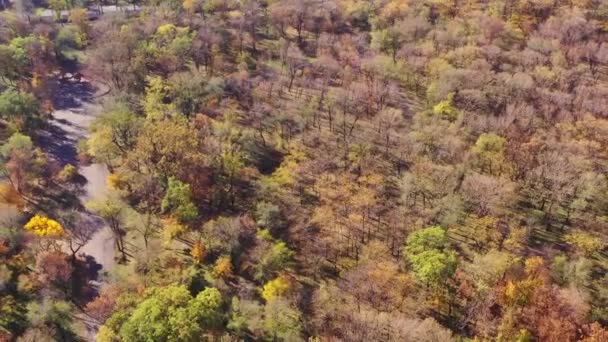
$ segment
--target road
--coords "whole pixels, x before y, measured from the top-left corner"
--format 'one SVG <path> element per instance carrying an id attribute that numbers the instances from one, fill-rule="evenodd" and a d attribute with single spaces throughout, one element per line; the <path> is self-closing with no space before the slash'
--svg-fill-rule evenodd
<path id="1" fill-rule="evenodd" d="M 107 177 L 109 173 L 106 167 L 101 164 L 84 164 L 78 159 L 77 144 L 89 136 L 88 128 L 101 112 L 101 106 L 98 99 L 106 92 L 101 86 L 97 87 L 85 79 L 70 78 L 66 79 L 57 78 L 53 99 L 54 110 L 47 129 L 40 136 L 40 145 L 47 155 L 61 165 L 71 164 L 77 166 L 79 174 L 86 180 L 79 192 L 78 198 L 82 204 L 93 200 L 104 199 L 107 192 Z M 78 214 L 79 218 L 76 229 L 84 233 L 79 235 L 85 243 L 77 254 L 86 259 L 89 264 L 96 265 L 97 273 L 92 275 L 100 287 L 105 283 L 103 274 L 112 269 L 116 263 L 114 241 L 111 231 L 104 221 L 83 208 Z M 81 338 L 86 341 L 95 341 L 99 327 L 99 323 L 90 319 L 84 311 L 76 315 L 83 323 L 85 327 L 84 334 Z M 65 245 L 66 253 L 70 253 L 69 246 Z"/>
<path id="2" fill-rule="evenodd" d="M 104 91 L 95 87 L 86 80 L 67 79 L 58 81 L 53 101 L 55 109 L 52 114 L 49 127 L 43 138 L 42 147 L 47 153 L 61 165 L 72 164 L 77 166 L 79 172 L 86 180 L 81 192 L 78 197 L 82 204 L 91 201 L 105 198 L 107 187 L 106 179 L 109 173 L 106 167 L 101 164 L 93 164 L 87 165 L 80 162 L 77 153 L 77 144 L 88 137 L 88 129 L 96 116 L 100 114 L 101 108 L 97 97 Z M 84 210 L 79 224 L 87 225 L 89 240 L 78 252 L 94 258 L 95 262 L 101 265 L 103 271 L 108 271 L 115 265 L 114 254 L 114 241 L 110 230 L 101 219 Z"/>
<path id="3" fill-rule="evenodd" d="M 124 13 L 125 12 L 129 13 L 138 12 L 140 9 L 140 7 L 136 5 L 122 6 L 108 5 L 110 6 L 102 6 L 93 8 L 89 8 L 89 19 L 97 19 L 101 15 L 120 13 Z M 54 19 L 56 12 L 50 9 L 43 9 L 37 13 L 37 16 L 44 19 Z M 61 18 L 65 20 L 69 17 L 70 10 L 62 10 L 61 13 Z"/>

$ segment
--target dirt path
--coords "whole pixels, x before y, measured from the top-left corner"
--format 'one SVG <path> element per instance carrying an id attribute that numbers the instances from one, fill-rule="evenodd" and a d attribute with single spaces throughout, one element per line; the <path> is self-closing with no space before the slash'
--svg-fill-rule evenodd
<path id="1" fill-rule="evenodd" d="M 100 98 L 108 91 L 101 85 L 97 86 L 86 80 L 70 78 L 56 80 L 53 100 L 54 110 L 52 114 L 52 119 L 48 121 L 48 127 L 40 134 L 38 143 L 50 158 L 54 159 L 62 167 L 67 164 L 77 165 L 79 174 L 87 180 L 78 191 L 78 199 L 83 208 L 88 201 L 103 199 L 107 191 L 107 177 L 109 173 L 106 167 L 101 164 L 84 164 L 79 161 L 77 149 L 78 143 L 89 136 L 88 128 L 101 112 Z M 91 275 L 97 282 L 98 288 L 104 284 L 104 273 L 112 269 L 116 262 L 114 258 L 115 251 L 112 233 L 103 220 L 84 209 L 80 209 L 79 214 L 78 229 L 86 232 L 81 235 L 82 241 L 86 241 L 77 253 L 92 264 L 97 271 L 95 275 Z M 84 325 L 85 329 L 82 339 L 88 341 L 95 341 L 99 326 L 99 322 L 92 320 L 84 311 L 76 315 Z M 66 244 L 66 252 L 71 252 Z"/>
<path id="2" fill-rule="evenodd" d="M 42 147 L 48 154 L 62 165 L 71 164 L 76 165 L 80 174 L 87 180 L 78 198 L 84 204 L 89 201 L 104 198 L 107 190 L 106 181 L 108 174 L 106 167 L 100 164 L 83 165 L 78 159 L 77 144 L 88 137 L 88 128 L 102 109 L 98 99 L 106 92 L 105 87 L 97 86 L 86 80 L 78 80 L 71 78 L 57 81 L 53 103 L 55 109 L 49 122 L 49 128 L 42 138 Z M 114 254 L 114 245 L 112 234 L 103 221 L 84 211 L 83 222 L 90 226 L 90 237 L 88 241 L 79 252 L 91 257 L 101 266 L 101 273 L 109 270 L 115 265 Z"/>

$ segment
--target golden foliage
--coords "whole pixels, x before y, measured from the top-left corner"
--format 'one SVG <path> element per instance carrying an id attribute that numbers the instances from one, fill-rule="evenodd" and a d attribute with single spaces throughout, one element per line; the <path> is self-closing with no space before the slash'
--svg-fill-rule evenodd
<path id="1" fill-rule="evenodd" d="M 75 166 L 71 164 L 67 164 L 63 168 L 58 175 L 58 179 L 62 182 L 70 182 L 75 180 L 78 175 L 78 171 L 76 167 Z"/>
<path id="2" fill-rule="evenodd" d="M 512 251 L 518 251 L 522 250 L 525 246 L 526 242 L 528 238 L 528 233 L 526 229 L 521 227 L 512 228 L 508 237 L 504 242 L 504 246 L 508 249 Z"/>
<path id="3" fill-rule="evenodd" d="M 109 187 L 116 190 L 123 190 L 128 189 L 128 180 L 123 174 L 119 173 L 111 173 L 111 174 L 107 176 L 107 180 L 106 180 L 108 187 Z"/>
<path id="4" fill-rule="evenodd" d="M 33 88 L 37 88 L 41 85 L 42 81 L 40 76 L 38 73 L 34 73 L 32 77 L 31 84 Z"/>
<path id="5" fill-rule="evenodd" d="M 505 300 L 508 305 L 514 305 L 525 306 L 529 302 L 533 292 L 533 289 L 539 284 L 532 280 L 527 279 L 520 281 L 509 281 L 506 285 L 504 289 L 504 296 Z"/>
<path id="6" fill-rule="evenodd" d="M 288 293 L 291 287 L 290 280 L 285 276 L 280 276 L 266 283 L 263 287 L 262 293 L 262 297 L 268 302 L 276 298 L 284 295 Z"/>
<path id="7" fill-rule="evenodd" d="M 295 182 L 295 176 L 298 165 L 302 161 L 306 160 L 306 156 L 303 152 L 296 150 L 292 150 L 289 155 L 287 155 L 281 164 L 269 178 L 268 181 L 280 188 L 293 186 Z"/>
<path id="8" fill-rule="evenodd" d="M 36 292 L 42 284 L 39 281 L 35 274 L 20 274 L 17 279 L 17 288 L 20 293 L 28 294 L 32 294 Z"/>
<path id="9" fill-rule="evenodd" d="M 392 0 L 388 2 L 384 6 L 381 11 L 382 17 L 393 20 L 397 18 L 403 17 L 409 8 L 408 1 L 398 0 Z"/>
<path id="10" fill-rule="evenodd" d="M 537 257 L 532 257 L 525 260 L 525 271 L 528 276 L 531 276 L 537 274 L 541 267 L 543 266 L 544 262 L 542 257 L 536 256 Z"/>
<path id="11" fill-rule="evenodd" d="M 224 279 L 232 275 L 233 270 L 232 265 L 230 258 L 231 257 L 225 256 L 223 256 L 218 259 L 215 264 L 212 271 L 212 275 L 216 278 L 220 278 Z"/>
<path id="12" fill-rule="evenodd" d="M 10 183 L 0 183 L 0 202 L 2 203 L 11 204 L 19 207 L 23 205 L 23 199 Z"/>
<path id="13" fill-rule="evenodd" d="M 163 219 L 163 229 L 162 233 L 165 244 L 169 244 L 172 240 L 181 235 L 186 231 L 186 227 L 178 222 L 175 218 L 170 217 Z"/>
<path id="14" fill-rule="evenodd" d="M 197 264 L 199 264 L 203 262 L 208 253 L 207 249 L 203 242 L 199 239 L 194 245 L 192 249 L 190 254 L 194 259 Z"/>
<path id="15" fill-rule="evenodd" d="M 24 225 L 24 229 L 32 232 L 36 235 L 40 237 L 57 237 L 63 234 L 64 230 L 60 223 L 56 221 L 40 215 L 36 215 L 30 219 L 29 222 Z"/>
<path id="16" fill-rule="evenodd" d="M 600 238 L 586 232 L 578 231 L 566 235 L 564 239 L 570 245 L 581 251 L 584 255 L 590 256 L 597 251 L 601 250 L 603 248 L 603 244 Z"/>
<path id="17" fill-rule="evenodd" d="M 200 5 L 199 1 L 197 0 L 184 0 L 182 3 L 182 7 L 188 12 L 192 14 L 195 13 Z"/>

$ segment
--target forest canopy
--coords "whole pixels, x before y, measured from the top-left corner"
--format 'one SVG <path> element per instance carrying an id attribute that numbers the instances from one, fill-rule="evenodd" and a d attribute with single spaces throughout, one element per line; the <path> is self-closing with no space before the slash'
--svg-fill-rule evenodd
<path id="1" fill-rule="evenodd" d="M 0 341 L 365 341 L 608 341 L 608 2 L 600 0 L 336 0 L 0 1 Z"/>

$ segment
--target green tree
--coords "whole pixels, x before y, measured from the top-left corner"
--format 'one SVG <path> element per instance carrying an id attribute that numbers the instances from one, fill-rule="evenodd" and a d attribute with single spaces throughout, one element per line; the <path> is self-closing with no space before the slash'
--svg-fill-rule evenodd
<path id="1" fill-rule="evenodd" d="M 392 26 L 387 28 L 371 31 L 372 41 L 372 46 L 381 51 L 389 53 L 394 63 L 396 62 L 397 53 L 404 42 L 404 37 L 402 31 L 398 26 Z"/>
<path id="2" fill-rule="evenodd" d="M 505 162 L 504 153 L 506 145 L 506 139 L 494 133 L 484 133 L 480 135 L 472 149 L 473 154 L 476 158 L 477 165 L 481 171 L 494 175 L 500 175 L 505 169 Z"/>
<path id="3" fill-rule="evenodd" d="M 126 234 L 123 223 L 124 219 L 126 205 L 119 199 L 113 196 L 107 198 L 86 203 L 86 207 L 104 219 L 110 228 L 114 237 L 116 248 L 122 255 L 122 260 L 127 261 L 127 253 L 125 248 L 124 237 Z"/>
<path id="4" fill-rule="evenodd" d="M 408 236 L 406 245 L 404 249 L 405 256 L 412 266 L 414 273 L 419 280 L 428 285 L 438 285 L 453 275 L 455 271 L 457 262 L 455 253 L 449 249 L 448 237 L 445 230 L 439 226 L 432 226 L 412 233 Z"/>
<path id="5" fill-rule="evenodd" d="M 199 113 L 210 101 L 219 101 L 222 97 L 224 89 L 224 80 L 219 77 L 215 77 L 211 78 L 205 77 L 200 73 L 192 72 L 184 72 L 173 74 L 168 81 L 168 94 L 176 109 L 181 113 L 189 117 Z"/>
<path id="6" fill-rule="evenodd" d="M 57 21 L 61 19 L 61 14 L 62 10 L 64 10 L 68 8 L 68 4 L 69 3 L 64 0 L 49 0 L 48 2 L 49 8 L 50 8 L 54 11 L 55 19 Z"/>
<path id="7" fill-rule="evenodd" d="M 240 337 L 244 337 L 248 335 L 249 331 L 261 330 L 261 323 L 259 318 L 264 309 L 257 301 L 249 300 L 242 300 L 235 296 L 236 297 L 232 297 L 229 320 L 226 327 L 232 332 Z"/>
<path id="8" fill-rule="evenodd" d="M 475 255 L 471 264 L 466 266 L 465 269 L 472 279 L 479 293 L 486 293 L 492 289 L 503 277 L 507 271 L 518 259 L 511 254 L 504 252 L 494 250 L 490 250 L 488 253 L 481 255 L 479 254 Z"/>
<path id="9" fill-rule="evenodd" d="M 275 231 L 279 228 L 281 228 L 284 223 L 281 213 L 280 208 L 276 205 L 269 202 L 263 201 L 256 204 L 255 212 L 256 222 L 259 227 L 273 231 Z"/>
<path id="10" fill-rule="evenodd" d="M 0 93 L 0 118 L 16 124 L 20 127 L 26 127 L 31 121 L 34 116 L 38 113 L 39 109 L 38 103 L 34 97 L 31 94 L 19 91 L 9 89 Z"/>
<path id="11" fill-rule="evenodd" d="M 441 101 L 432 107 L 432 113 L 448 120 L 453 121 L 457 119 L 459 114 L 458 109 L 454 107 L 453 103 L 454 93 L 449 93 L 446 99 Z"/>
<path id="12" fill-rule="evenodd" d="M 38 329 L 43 332 L 42 336 L 52 336 L 53 340 L 58 341 L 77 341 L 78 339 L 73 325 L 74 321 L 72 304 L 65 301 L 54 300 L 46 298 L 41 302 L 32 302 L 28 304 L 28 317 L 31 327 Z"/>
<path id="13" fill-rule="evenodd" d="M 264 254 L 255 267 L 255 279 L 265 279 L 285 269 L 291 264 L 295 253 L 289 249 L 283 241 L 273 243 L 268 250 Z"/>
<path id="14" fill-rule="evenodd" d="M 91 26 L 89 22 L 88 11 L 84 8 L 75 8 L 70 11 L 69 17 L 69 21 L 78 27 L 79 32 L 82 37 L 81 38 L 84 42 L 88 39 L 89 34 L 91 30 Z"/>
<path id="15" fill-rule="evenodd" d="M 118 334 L 124 342 L 147 341 L 199 341 L 201 336 L 205 335 L 208 329 L 216 328 L 221 321 L 220 309 L 222 301 L 219 291 L 214 288 L 206 288 L 193 299 L 185 286 L 172 285 L 162 288 L 154 288 L 148 291 L 147 298 L 137 305 L 126 321 L 119 329 Z"/>
<path id="16" fill-rule="evenodd" d="M 0 295 L 0 332 L 6 330 L 18 333 L 22 332 L 28 325 L 28 320 L 26 314 L 26 309 L 24 303 L 16 300 L 14 296 L 8 294 L 6 295 Z"/>
<path id="17" fill-rule="evenodd" d="M 161 203 L 161 210 L 166 213 L 169 212 L 173 213 L 180 222 L 185 223 L 190 223 L 196 220 L 198 216 L 198 211 L 191 198 L 192 194 L 191 188 L 189 184 L 182 182 L 174 177 L 169 177 L 167 189 Z"/>
<path id="18" fill-rule="evenodd" d="M 148 119 L 161 119 L 176 115 L 177 113 L 175 105 L 171 102 L 167 101 L 170 88 L 161 77 L 149 77 L 147 80 L 148 84 L 146 88 L 145 96 L 142 102 L 143 107 Z"/>
<path id="19" fill-rule="evenodd" d="M 219 189 L 219 193 L 217 195 L 219 198 L 218 208 L 223 208 L 225 203 L 229 201 L 231 206 L 235 206 L 237 187 L 237 183 L 242 170 L 245 166 L 245 162 L 241 151 L 229 149 L 220 153 L 218 160 L 219 165 L 218 183 L 222 185 Z"/>
<path id="20" fill-rule="evenodd" d="M 301 318 L 301 313 L 286 301 L 279 299 L 275 299 L 267 303 L 264 309 L 264 315 L 263 328 L 269 336 L 274 339 L 279 339 L 287 341 L 296 341 L 301 340 L 302 327 Z"/>
<path id="21" fill-rule="evenodd" d="M 32 150 L 34 147 L 33 143 L 30 137 L 19 133 L 16 133 L 11 136 L 5 144 L 0 147 L 0 153 L 3 157 L 8 158 L 13 152 L 21 150 L 25 151 Z"/>
<path id="22" fill-rule="evenodd" d="M 145 49 L 148 56 L 156 62 L 156 66 L 166 75 L 167 74 L 184 68 L 191 55 L 193 38 L 193 34 L 188 27 L 178 27 L 170 23 L 158 26 L 157 30 L 150 41 L 146 42 Z"/>
<path id="23" fill-rule="evenodd" d="M 15 82 L 21 75 L 19 62 L 16 57 L 13 50 L 9 45 L 4 45 L 0 44 L 0 85 L 7 87 L 15 88 L 16 84 Z"/>
<path id="24" fill-rule="evenodd" d="M 110 111 L 97 118 L 91 126 L 91 136 L 88 141 L 87 146 L 88 153 L 99 160 L 111 165 L 112 161 L 119 157 L 123 157 L 135 146 L 136 140 L 142 126 L 142 119 L 138 117 L 123 104 L 117 104 Z"/>
<path id="25" fill-rule="evenodd" d="M 0 146 L 0 173 L 4 174 L 17 192 L 21 194 L 25 194 L 34 187 L 43 174 L 46 159 L 44 153 L 39 149 L 35 148 L 30 137 L 15 132 L 4 145 Z"/>

